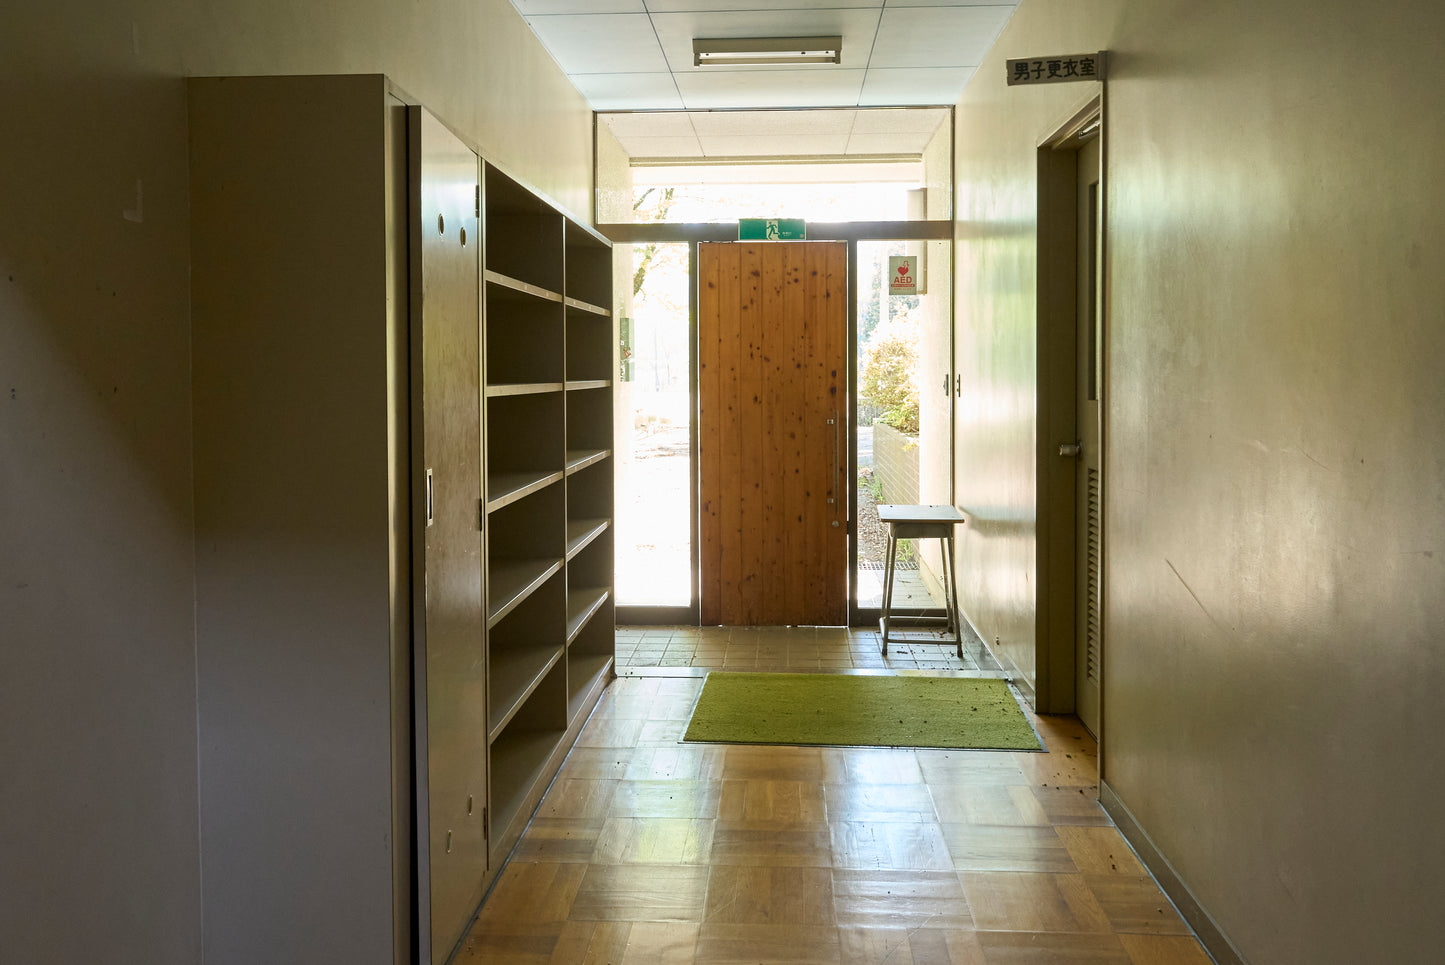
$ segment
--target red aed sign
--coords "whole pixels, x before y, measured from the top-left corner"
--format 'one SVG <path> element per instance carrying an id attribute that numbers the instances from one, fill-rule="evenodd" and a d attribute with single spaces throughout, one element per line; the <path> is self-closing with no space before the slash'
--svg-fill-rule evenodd
<path id="1" fill-rule="evenodd" d="M 916 270 L 916 259 L 912 256 L 889 256 L 889 295 L 918 295 L 918 280 Z"/>

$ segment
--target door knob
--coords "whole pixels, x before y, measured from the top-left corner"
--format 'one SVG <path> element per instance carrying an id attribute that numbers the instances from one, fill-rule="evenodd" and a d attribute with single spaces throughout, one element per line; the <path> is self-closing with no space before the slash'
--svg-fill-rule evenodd
<path id="1" fill-rule="evenodd" d="M 1081 443 L 1073 443 L 1071 444 L 1061 444 L 1058 448 L 1058 456 L 1065 457 L 1076 458 L 1081 454 L 1082 448 Z"/>

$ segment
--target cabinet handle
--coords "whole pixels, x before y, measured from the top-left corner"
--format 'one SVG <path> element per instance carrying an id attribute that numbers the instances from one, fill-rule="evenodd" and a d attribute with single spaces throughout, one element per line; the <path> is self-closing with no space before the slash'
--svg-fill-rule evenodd
<path id="1" fill-rule="evenodd" d="M 432 526 L 434 521 L 434 499 L 433 470 L 428 467 L 425 472 L 425 511 L 426 521 L 425 525 L 428 527 Z"/>

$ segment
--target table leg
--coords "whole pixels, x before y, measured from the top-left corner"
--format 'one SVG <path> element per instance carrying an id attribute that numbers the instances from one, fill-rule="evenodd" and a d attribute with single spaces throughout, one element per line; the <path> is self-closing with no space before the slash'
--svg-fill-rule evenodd
<path id="1" fill-rule="evenodd" d="M 886 658 L 888 645 L 889 613 L 891 606 L 897 540 L 893 533 L 890 525 L 887 556 L 885 564 L 885 572 L 880 622 L 881 636 L 881 649 L 882 653 Z"/>
<path id="2" fill-rule="evenodd" d="M 951 533 L 944 541 L 944 551 L 946 556 L 943 566 L 946 598 L 945 602 L 950 627 L 955 637 L 958 658 L 963 659 L 961 621 L 957 604 L 957 580 L 954 539 Z"/>

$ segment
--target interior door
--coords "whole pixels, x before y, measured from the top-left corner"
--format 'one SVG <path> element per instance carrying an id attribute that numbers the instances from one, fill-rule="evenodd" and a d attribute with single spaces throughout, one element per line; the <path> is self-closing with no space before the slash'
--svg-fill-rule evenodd
<path id="1" fill-rule="evenodd" d="M 421 569 L 416 575 L 417 733 L 419 927 L 424 961 L 443 962 L 450 954 L 480 901 L 488 857 L 484 814 L 487 797 L 487 721 L 481 533 L 479 529 L 481 486 L 478 185 L 480 164 L 476 155 L 429 113 L 414 107 L 409 112 L 411 149 L 413 386 L 420 386 L 419 424 L 414 434 L 418 464 L 415 478 Z"/>
<path id="2" fill-rule="evenodd" d="M 1076 310 L 1078 369 L 1076 406 L 1079 446 L 1076 488 L 1077 500 L 1075 659 L 1076 712 L 1087 728 L 1097 736 L 1099 732 L 1102 655 L 1100 587 L 1102 540 L 1101 515 L 1101 431 L 1102 347 L 1099 332 L 1101 293 L 1100 237 L 1100 138 L 1096 136 L 1079 147 L 1077 172 L 1077 259 Z"/>
<path id="3" fill-rule="evenodd" d="M 706 243 L 699 245 L 699 467 L 701 622 L 706 625 L 841 625 L 846 622 L 848 505 L 845 485 L 847 426 L 846 336 L 847 332 L 847 243 Z"/>

